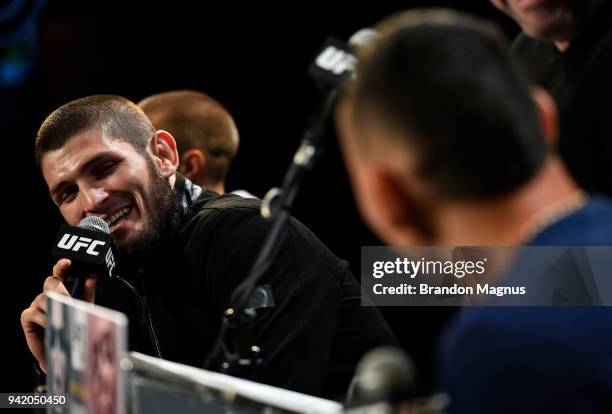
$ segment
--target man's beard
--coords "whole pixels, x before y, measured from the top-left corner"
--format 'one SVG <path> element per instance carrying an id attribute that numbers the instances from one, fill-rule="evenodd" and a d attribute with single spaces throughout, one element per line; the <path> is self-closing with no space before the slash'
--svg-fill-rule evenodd
<path id="1" fill-rule="evenodd" d="M 164 244 L 171 240 L 177 233 L 181 218 L 180 196 L 161 175 L 150 157 L 146 157 L 151 180 L 148 190 L 150 211 L 148 216 L 144 218 L 143 231 L 134 239 L 124 245 L 118 244 L 117 251 L 118 264 L 122 269 L 139 268 L 151 258 L 155 256 Z"/>

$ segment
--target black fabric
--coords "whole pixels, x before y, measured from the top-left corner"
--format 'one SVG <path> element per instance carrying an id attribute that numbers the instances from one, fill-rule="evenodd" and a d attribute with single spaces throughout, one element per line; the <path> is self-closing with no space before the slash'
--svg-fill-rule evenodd
<path id="1" fill-rule="evenodd" d="M 552 43 L 534 39 L 524 34 L 518 36 L 511 49 L 513 55 L 523 62 L 533 81 L 546 89 L 553 95 L 558 106 L 561 120 L 561 134 L 559 144 L 559 152 L 572 174 L 583 188 L 612 195 L 612 106 L 610 102 L 612 96 L 612 3 L 605 2 L 585 28 L 572 42 L 570 47 L 564 53 L 560 53 Z"/>
<path id="2" fill-rule="evenodd" d="M 221 196 L 205 189 L 193 204 L 185 203 L 185 216 L 175 239 L 167 243 L 161 251 L 153 252 L 151 260 L 134 274 L 121 276 L 139 292 L 146 304 L 121 280 L 108 281 L 96 299 L 98 303 L 127 313 L 130 320 L 130 349 L 157 355 L 155 340 L 163 358 L 199 367 L 203 364 L 218 334 L 222 313 L 228 306 L 231 292 L 246 277 L 263 241 L 269 225 L 259 214 L 259 201 L 228 194 Z M 280 251 L 270 270 L 259 283 L 273 298 L 259 311 L 252 327 L 238 332 L 239 342 L 246 348 L 256 344 L 261 348 L 265 363 L 253 373 L 244 375 L 249 379 L 306 393 L 331 398 L 343 398 L 357 362 L 367 350 L 382 345 L 396 345 L 395 339 L 376 308 L 361 306 L 361 289 L 344 261 L 339 260 L 301 223 L 291 218 Z M 176 186 L 187 201 L 194 193 L 194 186 L 180 177 Z M 144 305 L 150 313 L 155 339 L 149 330 Z"/>

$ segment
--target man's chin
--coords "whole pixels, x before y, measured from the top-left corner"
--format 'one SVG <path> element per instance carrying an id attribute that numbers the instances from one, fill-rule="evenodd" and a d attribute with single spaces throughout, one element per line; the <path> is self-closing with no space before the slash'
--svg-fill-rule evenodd
<path id="1" fill-rule="evenodd" d="M 118 237 L 114 240 L 119 269 L 123 266 L 130 268 L 134 266 L 140 267 L 158 252 L 165 239 L 160 232 L 155 226 L 151 225 L 150 230 L 146 232 L 140 231 L 135 234 L 131 233 L 120 238 Z"/>
<path id="2" fill-rule="evenodd" d="M 145 243 L 142 237 L 131 237 L 127 238 L 124 238 L 116 242 L 115 245 L 118 251 L 127 253 L 134 252 L 145 249 Z"/>
<path id="3" fill-rule="evenodd" d="M 127 237 L 115 238 L 113 237 L 114 242 L 115 250 L 118 256 L 128 257 L 133 256 L 142 256 L 142 254 L 146 249 L 143 242 L 142 237 Z"/>

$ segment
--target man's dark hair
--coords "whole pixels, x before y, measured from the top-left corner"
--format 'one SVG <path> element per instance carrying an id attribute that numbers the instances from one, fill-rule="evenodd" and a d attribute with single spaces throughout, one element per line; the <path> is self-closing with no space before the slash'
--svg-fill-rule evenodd
<path id="1" fill-rule="evenodd" d="M 113 95 L 94 95 L 71 101 L 55 110 L 45 119 L 38 132 L 35 144 L 35 157 L 37 165 L 41 167 L 41 158 L 45 153 L 62 148 L 69 139 L 78 133 L 97 128 L 101 128 L 104 134 L 113 139 L 129 142 L 139 151 L 143 153 L 155 129 L 144 113 L 132 102 L 122 97 Z"/>
<path id="2" fill-rule="evenodd" d="M 363 118 L 388 126 L 398 133 L 398 144 L 415 153 L 419 162 L 416 172 L 439 194 L 445 198 L 476 199 L 498 195 L 516 188 L 535 174 L 546 156 L 547 146 L 540 133 L 537 111 L 531 98 L 528 84 L 509 59 L 504 49 L 505 41 L 495 26 L 473 17 L 442 9 L 424 9 L 401 13 L 383 21 L 377 28 L 380 35 L 375 41 L 360 49 L 356 80 L 349 85 L 347 95 L 352 103 L 354 121 L 358 126 Z M 386 145 L 390 143 L 373 143 L 374 136 L 366 145 Z"/>

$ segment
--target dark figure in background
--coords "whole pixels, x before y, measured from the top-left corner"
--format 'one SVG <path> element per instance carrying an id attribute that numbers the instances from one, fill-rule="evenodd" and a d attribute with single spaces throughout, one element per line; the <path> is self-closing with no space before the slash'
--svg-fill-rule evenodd
<path id="1" fill-rule="evenodd" d="M 259 201 L 232 195 L 221 195 L 193 184 L 176 172 L 179 160 L 174 139 L 168 132 L 156 130 L 142 111 L 132 102 L 118 96 L 91 96 L 70 102 L 53 112 L 40 127 L 36 142 L 36 158 L 53 199 L 67 223 L 74 226 L 84 217 L 94 215 L 107 221 L 116 247 L 121 277 L 99 281 L 95 275 L 86 280 L 83 299 L 124 312 L 130 319 L 130 349 L 201 368 L 218 335 L 222 312 L 228 308 L 231 293 L 246 277 L 266 235 L 269 224 L 259 213 Z M 257 317 L 249 327 L 239 331 L 236 337 L 244 356 L 253 345 L 260 346 L 263 365 L 246 374 L 249 379 L 319 396 L 342 397 L 347 388 L 356 364 L 363 354 L 377 346 L 395 344 L 395 339 L 375 307 L 361 307 L 361 290 L 345 262 L 338 259 L 301 223 L 291 218 L 276 258 L 259 284 L 265 295 L 253 296 L 249 306 L 257 310 Z M 22 324 L 30 350 L 44 369 L 45 296 L 42 292 L 22 314 Z M 46 279 L 43 290 L 68 295 L 64 281 L 70 261 L 62 258 L 54 267 L 52 276 Z"/>
<path id="2" fill-rule="evenodd" d="M 577 186 L 553 148 L 558 131 L 554 100 L 542 89 L 531 89 L 507 57 L 504 43 L 495 28 L 475 18 L 444 10 L 423 10 L 394 15 L 376 27 L 381 37 L 358 50 L 357 80 L 349 83 L 337 114 L 340 141 L 362 215 L 379 236 L 392 245 L 494 246 L 531 245 L 612 245 L 612 201 L 604 196 L 585 193 Z M 612 397 L 612 311 L 608 308 L 482 308 L 464 309 L 450 325 L 441 342 L 441 387 L 451 395 L 453 413 L 610 413 Z"/>
<path id="3" fill-rule="evenodd" d="M 610 100 L 612 91 L 612 2 L 603 0 L 544 0 L 524 2 L 517 0 L 490 0 L 494 5 L 516 21 L 523 31 L 514 42 L 511 49 L 513 55 L 524 64 L 533 81 L 548 90 L 553 96 L 559 108 L 561 128 L 559 150 L 562 158 L 581 187 L 591 191 L 597 191 L 612 195 L 612 106 Z"/>

